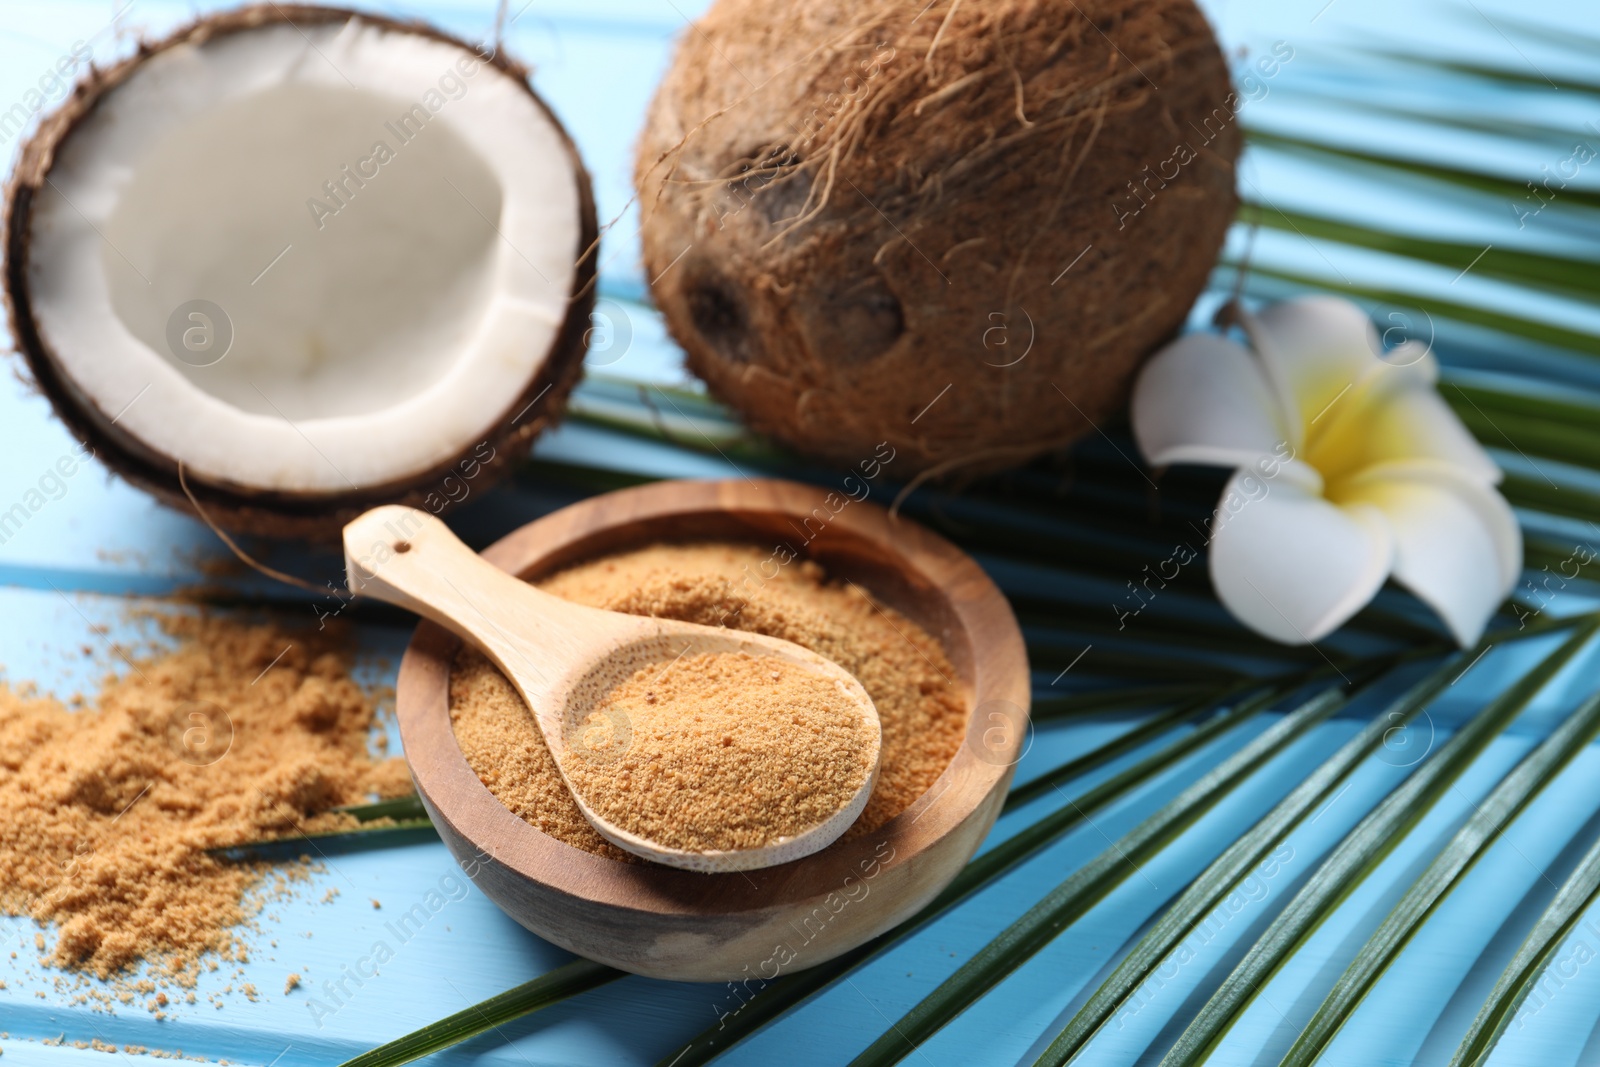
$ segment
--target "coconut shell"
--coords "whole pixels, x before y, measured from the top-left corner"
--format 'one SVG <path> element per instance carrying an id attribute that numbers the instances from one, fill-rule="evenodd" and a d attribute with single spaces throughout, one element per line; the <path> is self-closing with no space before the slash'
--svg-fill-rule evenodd
<path id="1" fill-rule="evenodd" d="M 655 299 L 696 374 L 752 424 L 806 454 L 845 465 L 868 459 L 883 440 L 895 446 L 894 475 L 944 469 L 994 470 L 1064 445 L 1123 410 L 1138 363 L 1181 325 L 1205 282 L 1236 210 L 1234 167 L 1241 143 L 1227 68 L 1209 27 L 1192 0 L 856 0 L 718 0 L 684 39 L 651 107 L 637 157 L 644 265 Z"/>
<path id="2" fill-rule="evenodd" d="M 166 50 L 283 23 L 301 27 L 358 20 L 387 29 L 420 35 L 470 50 L 524 86 L 561 135 L 577 179 L 581 217 L 579 244 L 572 253 L 578 265 L 565 321 L 540 372 L 519 395 L 505 399 L 494 430 L 436 468 L 384 485 L 341 493 L 264 492 L 187 473 L 185 482 L 208 519 L 228 529 L 270 537 L 336 540 L 344 524 L 374 506 L 395 502 L 441 513 L 455 503 L 451 491 L 469 469 L 475 492 L 503 476 L 536 436 L 555 424 L 581 374 L 594 299 L 598 230 L 590 177 L 564 128 L 530 86 L 528 69 L 500 52 L 486 57 L 473 45 L 422 22 L 396 20 L 372 13 L 315 5 L 267 3 L 203 17 L 157 42 L 142 42 L 135 54 L 105 70 L 92 68 L 56 110 L 45 117 L 23 148 L 4 194 L 3 228 L 0 237 L 5 253 L 4 292 L 12 335 L 33 379 L 70 431 L 115 473 L 173 507 L 195 514 L 195 508 L 180 482 L 178 464 L 129 435 L 71 386 L 33 316 L 27 279 L 33 199 L 49 178 L 56 152 L 104 98 L 152 57 Z M 492 449 L 492 458 L 482 462 L 485 446 Z"/>

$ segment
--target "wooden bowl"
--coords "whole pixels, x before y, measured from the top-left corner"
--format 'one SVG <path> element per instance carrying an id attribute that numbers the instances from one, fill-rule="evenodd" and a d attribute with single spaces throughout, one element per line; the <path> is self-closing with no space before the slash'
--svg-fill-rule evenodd
<path id="1" fill-rule="evenodd" d="M 779 480 L 662 483 L 597 496 L 537 520 L 496 542 L 483 555 L 509 572 L 531 580 L 579 561 L 663 540 L 720 539 L 786 546 L 822 564 L 831 576 L 849 578 L 941 640 L 966 692 L 969 714 L 966 742 L 929 791 L 881 828 L 788 864 L 745 873 L 703 874 L 602 858 L 550 837 L 513 814 L 481 783 L 455 742 L 449 715 L 447 682 L 460 640 L 432 623 L 420 623 L 401 663 L 396 706 L 404 749 L 421 797 L 449 850 L 485 895 L 532 932 L 579 955 L 642 975 L 672 980 L 723 981 L 772 977 L 825 961 L 896 925 L 928 903 L 970 859 L 1000 810 L 1026 732 L 1030 687 L 1024 643 L 1007 601 L 974 561 L 948 542 L 916 524 L 841 493 Z"/>

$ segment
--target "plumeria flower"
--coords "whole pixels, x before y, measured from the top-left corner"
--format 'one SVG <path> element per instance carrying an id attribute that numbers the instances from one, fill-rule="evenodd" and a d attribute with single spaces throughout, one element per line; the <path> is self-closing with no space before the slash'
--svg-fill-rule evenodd
<path id="1" fill-rule="evenodd" d="M 1308 297 L 1278 304 L 1242 320 L 1254 351 L 1212 333 L 1188 334 L 1158 352 L 1141 372 L 1132 401 L 1132 426 L 1141 451 L 1152 466 L 1187 462 L 1235 469 L 1211 523 L 1210 571 L 1218 596 L 1233 616 L 1268 638 L 1291 644 L 1312 643 L 1336 629 L 1369 602 L 1390 575 L 1433 608 L 1461 646 L 1473 645 L 1520 575 L 1523 543 L 1512 510 L 1496 489 L 1502 473 L 1437 393 L 1438 367 L 1427 347 L 1411 341 L 1385 354 L 1371 320 L 1356 305 L 1333 297 Z"/>

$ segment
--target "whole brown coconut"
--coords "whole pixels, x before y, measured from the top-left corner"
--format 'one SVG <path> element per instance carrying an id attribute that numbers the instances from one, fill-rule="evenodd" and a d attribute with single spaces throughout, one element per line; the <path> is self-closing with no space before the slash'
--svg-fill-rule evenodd
<path id="1" fill-rule="evenodd" d="M 695 372 L 757 427 L 806 453 L 844 464 L 868 460 L 885 439 L 896 448 L 896 474 L 947 468 L 996 470 L 1065 444 L 1122 409 L 1141 358 L 1179 327 L 1206 279 L 1235 211 L 1234 166 L 1240 147 L 1235 97 L 1216 41 L 1193 0 L 820 0 L 776 5 L 764 0 L 719 0 L 684 39 L 650 111 L 637 162 L 644 259 L 653 294 Z"/>

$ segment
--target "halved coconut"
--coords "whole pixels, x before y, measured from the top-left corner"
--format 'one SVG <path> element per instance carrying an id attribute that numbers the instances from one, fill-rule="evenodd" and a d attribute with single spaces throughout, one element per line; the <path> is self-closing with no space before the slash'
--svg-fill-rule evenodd
<path id="1" fill-rule="evenodd" d="M 131 481 L 182 507 L 179 466 L 207 514 L 227 526 L 275 535 L 322 535 L 376 502 L 403 501 L 437 511 L 475 490 L 556 416 L 579 374 L 592 301 L 597 226 L 588 176 L 561 125 L 529 87 L 524 68 L 429 28 L 340 9 L 269 4 L 202 20 L 81 85 L 25 146 L 5 201 L 6 292 L 15 337 L 38 382 L 69 426 Z"/>

